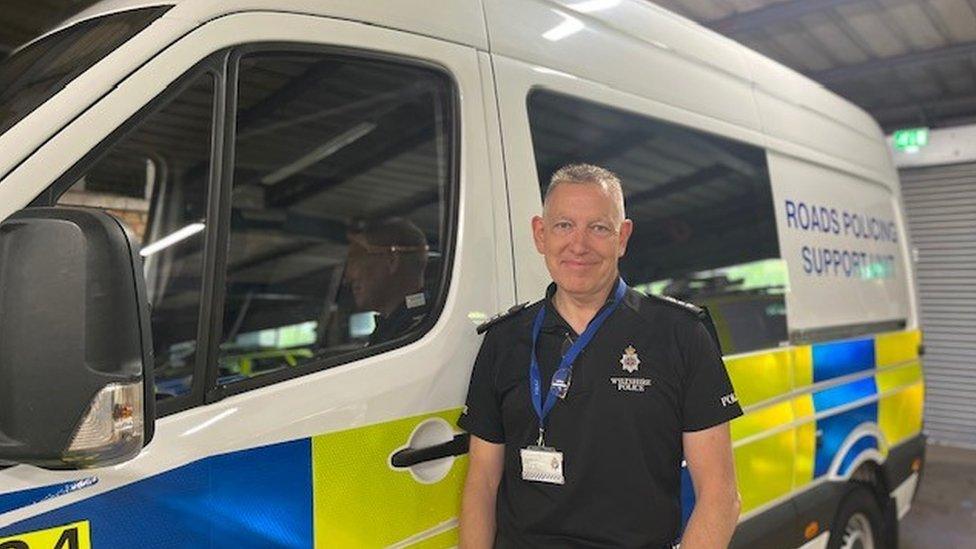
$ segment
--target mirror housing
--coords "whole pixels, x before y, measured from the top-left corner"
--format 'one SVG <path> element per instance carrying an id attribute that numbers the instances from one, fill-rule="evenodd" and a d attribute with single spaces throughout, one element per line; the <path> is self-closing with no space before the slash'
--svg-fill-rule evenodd
<path id="1" fill-rule="evenodd" d="M 109 465 L 133 458 L 151 438 L 154 426 L 153 364 L 149 309 L 139 247 L 124 226 L 112 216 L 99 210 L 60 207 L 23 209 L 0 223 L 0 462 L 26 463 L 49 468 L 82 468 Z"/>

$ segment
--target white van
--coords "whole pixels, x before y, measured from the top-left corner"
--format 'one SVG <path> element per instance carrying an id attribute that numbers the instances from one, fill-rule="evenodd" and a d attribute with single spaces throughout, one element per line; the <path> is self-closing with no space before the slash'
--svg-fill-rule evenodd
<path id="1" fill-rule="evenodd" d="M 648 2 L 633 0 L 180 0 L 112 0 L 100 3 L 13 53 L 0 67 L 0 547 L 4 549 L 159 547 L 439 547 L 455 545 L 467 439 L 455 426 L 479 342 L 474 327 L 512 304 L 541 298 L 548 276 L 532 245 L 529 218 L 541 209 L 541 188 L 555 168 L 572 161 L 601 164 L 620 174 L 636 231 L 621 270 L 630 285 L 709 306 L 745 415 L 732 425 L 743 512 L 734 547 L 832 547 L 896 543 L 898 519 L 909 510 L 923 463 L 920 337 L 913 274 L 896 176 L 878 127 L 865 113 L 802 76 Z M 687 482 L 682 504 L 689 513 L 695 497 Z"/>

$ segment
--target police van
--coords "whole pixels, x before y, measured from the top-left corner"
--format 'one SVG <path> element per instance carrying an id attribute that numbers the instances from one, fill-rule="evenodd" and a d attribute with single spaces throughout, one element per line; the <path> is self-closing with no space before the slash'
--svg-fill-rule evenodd
<path id="1" fill-rule="evenodd" d="M 441 547 L 454 545 L 468 439 L 456 426 L 480 339 L 474 328 L 499 310 L 541 297 L 549 277 L 532 244 L 529 219 L 541 210 L 541 187 L 556 168 L 571 161 L 599 164 L 620 174 L 635 231 L 620 270 L 631 287 L 708 306 L 744 415 L 731 424 L 743 511 L 733 547 L 871 547 L 896 544 L 898 521 L 910 508 L 923 466 L 921 338 L 910 249 L 897 177 L 878 126 L 867 114 L 793 71 L 652 4 L 635 0 L 111 0 L 99 3 L 14 52 L 0 67 L 0 547 L 7 549 L 162 547 Z M 687 516 L 694 504 L 694 487 L 686 481 L 681 499 Z"/>

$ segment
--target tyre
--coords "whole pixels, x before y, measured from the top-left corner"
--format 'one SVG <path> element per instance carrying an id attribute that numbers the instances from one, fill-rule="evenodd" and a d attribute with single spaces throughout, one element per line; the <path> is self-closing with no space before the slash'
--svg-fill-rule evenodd
<path id="1" fill-rule="evenodd" d="M 881 511 L 873 494 L 868 488 L 855 484 L 842 500 L 831 526 L 829 538 L 827 545 L 828 549 L 883 549 L 887 546 L 884 541 L 884 522 Z"/>

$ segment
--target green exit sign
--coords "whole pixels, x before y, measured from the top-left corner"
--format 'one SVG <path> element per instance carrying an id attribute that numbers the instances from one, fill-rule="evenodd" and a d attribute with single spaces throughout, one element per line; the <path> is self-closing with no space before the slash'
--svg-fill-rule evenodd
<path id="1" fill-rule="evenodd" d="M 895 149 L 909 152 L 913 152 L 917 151 L 928 144 L 928 128 L 912 128 L 910 129 L 904 129 L 895 131 L 893 135 L 893 144 Z"/>

